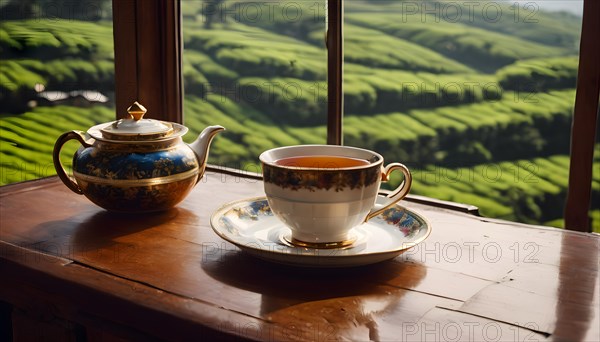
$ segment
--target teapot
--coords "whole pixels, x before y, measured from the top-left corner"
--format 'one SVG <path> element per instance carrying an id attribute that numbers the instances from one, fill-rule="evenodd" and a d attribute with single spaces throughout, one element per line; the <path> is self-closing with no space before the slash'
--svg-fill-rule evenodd
<path id="1" fill-rule="evenodd" d="M 175 123 L 143 118 L 147 110 L 136 101 L 128 110 L 130 118 L 99 124 L 88 129 L 87 133 L 80 131 L 72 131 L 62 134 L 55 143 L 53 154 L 53 162 L 58 175 L 64 184 L 75 193 L 84 195 L 95 204 L 110 211 L 129 212 L 136 213 L 166 210 L 181 202 L 204 175 L 210 145 L 215 135 L 225 129 L 221 126 L 210 126 L 205 128 L 192 144 L 183 143 L 182 136 L 189 130 L 185 126 Z M 62 147 L 68 140 L 76 140 L 82 145 L 76 152 L 73 158 L 73 178 L 69 177 L 59 158 Z"/>

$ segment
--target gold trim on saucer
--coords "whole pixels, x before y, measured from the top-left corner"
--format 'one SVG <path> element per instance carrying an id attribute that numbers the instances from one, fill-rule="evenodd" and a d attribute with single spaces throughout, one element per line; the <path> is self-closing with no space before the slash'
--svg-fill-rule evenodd
<path id="1" fill-rule="evenodd" d="M 415 233 L 407 236 L 399 225 L 388 220 L 372 220 L 362 225 L 355 227 L 356 231 L 350 231 L 351 237 L 356 236 L 356 241 L 351 245 L 344 248 L 328 249 L 305 248 L 291 244 L 291 232 L 270 210 L 265 196 L 260 196 L 237 200 L 224 204 L 211 215 L 210 222 L 213 231 L 220 237 L 236 246 L 249 255 L 271 262 L 298 267 L 323 268 L 343 268 L 369 265 L 392 259 L 429 238 L 433 228 L 426 218 L 417 212 L 397 204 L 393 205 L 395 210 L 405 211 L 410 218 L 414 220 L 417 225 L 412 228 Z M 241 218 L 232 210 L 236 208 L 249 208 L 260 213 L 255 221 L 251 217 Z M 377 239 L 373 237 L 372 232 L 392 237 L 390 241 L 383 242 L 390 239 Z M 381 204 L 385 203 L 385 197 L 379 195 L 376 203 Z"/>
<path id="2" fill-rule="evenodd" d="M 298 247 L 320 249 L 336 249 L 349 247 L 353 245 L 357 238 L 355 237 L 345 240 L 337 242 L 331 242 L 317 243 L 301 241 L 287 235 L 283 237 L 285 241 L 293 245 Z"/>

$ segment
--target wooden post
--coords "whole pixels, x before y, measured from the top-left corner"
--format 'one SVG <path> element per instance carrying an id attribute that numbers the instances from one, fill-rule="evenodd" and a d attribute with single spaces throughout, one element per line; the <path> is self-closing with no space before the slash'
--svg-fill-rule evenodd
<path id="1" fill-rule="evenodd" d="M 342 129 L 343 121 L 343 21 L 343 0 L 329 0 L 327 3 L 327 38 L 328 60 L 328 93 L 327 108 L 328 112 L 327 131 L 327 143 L 335 145 L 343 145 Z"/>
<path id="2" fill-rule="evenodd" d="M 597 41 L 600 36 L 600 1 L 594 0 L 584 0 L 584 6 L 577 88 L 571 136 L 571 154 L 568 192 L 565 210 L 565 229 L 589 232 L 591 228 L 589 214 L 591 199 L 592 169 L 600 89 L 600 46 Z"/>
<path id="3" fill-rule="evenodd" d="M 126 109 L 136 100 L 143 104 L 148 110 L 148 117 L 183 123 L 182 110 L 183 89 L 181 71 L 182 44 L 180 0 L 113 0 L 113 17 L 115 60 L 115 85 L 117 118 L 127 117 Z"/>

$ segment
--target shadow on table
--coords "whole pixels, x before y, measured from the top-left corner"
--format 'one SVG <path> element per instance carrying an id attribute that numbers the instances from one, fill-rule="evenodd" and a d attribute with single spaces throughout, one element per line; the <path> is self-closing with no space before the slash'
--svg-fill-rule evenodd
<path id="1" fill-rule="evenodd" d="M 84 248 L 105 248 L 115 243 L 118 238 L 138 233 L 145 230 L 158 226 L 166 222 L 173 221 L 177 216 L 181 215 L 181 211 L 188 211 L 177 208 L 173 208 L 168 210 L 159 212 L 138 214 L 133 214 L 103 211 L 98 212 L 79 224 L 74 232 L 72 240 L 73 244 Z"/>
<path id="2" fill-rule="evenodd" d="M 45 222 L 35 227 L 34 231 L 38 242 L 30 247 L 46 253 L 75 260 L 103 258 L 110 255 L 121 256 L 127 246 L 118 240 L 129 236 L 133 236 L 149 229 L 171 221 L 189 211 L 178 208 L 174 208 L 169 210 L 155 213 L 136 214 L 116 213 L 103 210 L 76 215 L 63 220 Z"/>
<path id="3" fill-rule="evenodd" d="M 305 268 L 282 265 L 261 260 L 238 251 L 229 251 L 213 262 L 203 262 L 202 267 L 208 275 L 223 283 L 262 295 L 261 314 L 266 318 L 279 310 L 304 303 L 328 300 L 333 301 L 360 299 L 355 301 L 356 306 L 362 305 L 361 300 L 367 298 L 379 298 L 384 301 L 397 302 L 405 291 L 404 288 L 415 288 L 425 276 L 427 271 L 425 266 L 392 261 L 388 261 L 365 266 L 345 268 Z M 346 305 L 345 310 L 354 310 Z M 354 309 L 364 311 L 363 308 L 355 307 Z"/>

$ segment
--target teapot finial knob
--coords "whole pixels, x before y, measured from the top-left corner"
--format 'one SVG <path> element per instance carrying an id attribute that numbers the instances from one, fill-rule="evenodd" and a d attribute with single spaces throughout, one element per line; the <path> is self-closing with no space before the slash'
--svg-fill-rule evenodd
<path id="1" fill-rule="evenodd" d="M 136 100 L 133 105 L 130 106 L 127 110 L 127 111 L 134 120 L 137 121 L 141 120 L 147 111 L 147 109 L 142 105 L 138 102 Z"/>

